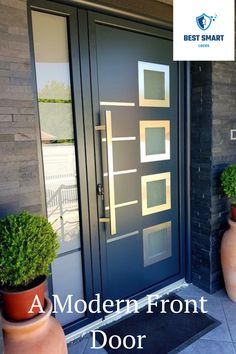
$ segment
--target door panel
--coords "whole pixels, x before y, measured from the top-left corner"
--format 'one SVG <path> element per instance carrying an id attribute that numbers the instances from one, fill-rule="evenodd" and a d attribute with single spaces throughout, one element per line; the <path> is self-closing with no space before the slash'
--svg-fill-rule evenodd
<path id="1" fill-rule="evenodd" d="M 48 24 L 36 26 L 33 18 L 33 37 L 32 45 L 34 49 L 41 129 L 45 139 L 41 140 L 48 216 L 61 238 L 60 254 L 52 266 L 52 285 L 48 292 L 59 295 L 63 303 L 69 293 L 74 295 L 74 300 L 83 299 L 87 302 L 91 301 L 97 293 L 101 293 L 103 299 L 115 299 L 139 296 L 184 277 L 184 236 L 179 218 L 183 213 L 183 197 L 180 193 L 182 183 L 179 153 L 183 155 L 179 111 L 180 107 L 179 92 L 179 65 L 172 62 L 172 44 L 169 32 L 136 23 L 82 10 L 41 0 L 34 0 L 33 17 L 48 19 L 54 28 L 47 37 Z M 83 314 L 57 314 L 67 333 L 104 316 L 87 312 Z M 54 36 L 58 35 L 59 55 L 47 49 Z M 56 79 L 67 95 L 61 97 L 61 91 L 50 85 Z"/>
<path id="2" fill-rule="evenodd" d="M 93 81 L 93 90 L 95 118 L 95 131 L 98 147 L 96 152 L 99 172 L 98 181 L 102 178 L 105 192 L 104 200 L 100 200 L 100 217 L 105 217 L 110 223 L 101 224 L 100 230 L 103 270 L 103 281 L 104 297 L 111 299 L 130 297 L 180 273 L 180 252 L 182 236 L 179 232 L 179 180 L 178 131 L 179 127 L 178 104 L 178 65 L 172 61 L 172 41 L 128 28 L 121 20 L 123 28 L 105 16 L 90 15 L 91 58 L 96 56 L 96 61 L 92 59 L 92 73 L 97 76 Z M 103 164 L 100 170 L 100 160 Z"/>

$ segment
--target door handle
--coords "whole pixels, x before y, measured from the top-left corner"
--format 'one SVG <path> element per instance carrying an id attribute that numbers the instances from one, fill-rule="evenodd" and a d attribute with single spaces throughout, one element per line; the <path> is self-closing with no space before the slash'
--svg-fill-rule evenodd
<path id="1" fill-rule="evenodd" d="M 110 223 L 110 231 L 111 235 L 117 234 L 116 233 L 116 223 L 115 202 L 115 198 L 114 179 L 113 156 L 112 133 L 112 120 L 111 111 L 107 110 L 105 112 L 105 125 L 96 126 L 95 129 L 97 131 L 106 131 L 106 144 L 107 152 L 108 180 L 109 204 L 110 216 L 109 218 L 105 217 L 100 218 L 98 222 L 105 223 Z"/>
<path id="2" fill-rule="evenodd" d="M 110 220 L 110 224 L 111 234 L 112 235 L 116 234 L 116 220 L 115 203 L 115 199 L 114 178 L 113 157 L 112 131 L 112 118 L 111 111 L 107 110 L 105 112 L 105 119 L 106 123 L 105 128 L 106 126 L 107 154 L 108 176 L 109 199 Z"/>

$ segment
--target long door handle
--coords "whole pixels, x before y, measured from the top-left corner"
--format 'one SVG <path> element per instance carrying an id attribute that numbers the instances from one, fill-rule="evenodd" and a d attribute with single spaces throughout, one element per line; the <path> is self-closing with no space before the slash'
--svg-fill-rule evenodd
<path id="1" fill-rule="evenodd" d="M 109 199 L 110 221 L 111 236 L 112 235 L 116 234 L 116 221 L 115 202 L 115 198 L 114 179 L 114 175 L 113 158 L 113 154 L 112 133 L 112 118 L 111 111 L 107 110 L 105 111 L 106 131 L 107 149 L 108 173 L 108 177 Z"/>

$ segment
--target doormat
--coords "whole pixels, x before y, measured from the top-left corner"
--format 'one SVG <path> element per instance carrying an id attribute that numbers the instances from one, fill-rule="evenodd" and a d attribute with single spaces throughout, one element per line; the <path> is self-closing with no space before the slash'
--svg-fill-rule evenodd
<path id="1" fill-rule="evenodd" d="M 205 334 L 218 326 L 220 322 L 209 315 L 201 312 L 199 308 L 197 309 L 198 313 L 193 313 L 194 307 L 190 304 L 188 309 L 190 313 L 185 313 L 186 309 L 186 304 L 184 299 L 174 294 L 169 294 L 164 300 L 168 299 L 164 309 L 167 313 L 161 313 L 163 306 L 159 299 L 156 306 L 151 306 L 152 313 L 147 313 L 147 308 L 145 308 L 138 313 L 130 316 L 108 327 L 100 329 L 107 335 L 107 344 L 103 347 L 109 354 L 113 353 L 120 354 L 127 353 L 152 354 L 158 354 L 177 353 L 201 337 Z M 128 335 L 132 335 L 135 339 L 139 335 L 147 335 L 142 341 L 142 349 L 138 349 L 137 346 L 131 349 L 125 349 L 123 338 Z M 116 349 L 112 349 L 109 345 L 109 339 L 114 335 L 119 336 L 122 343 L 120 347 Z M 97 332 L 96 339 L 101 345 L 104 344 L 104 334 Z M 118 343 L 117 338 L 113 337 L 112 347 L 116 347 Z M 173 310 L 177 312 L 181 309 L 180 301 L 183 305 L 183 311 L 179 313 L 174 313 Z M 133 342 L 127 339 L 126 346 L 131 346 Z M 171 302 L 173 306 L 171 311 Z"/>

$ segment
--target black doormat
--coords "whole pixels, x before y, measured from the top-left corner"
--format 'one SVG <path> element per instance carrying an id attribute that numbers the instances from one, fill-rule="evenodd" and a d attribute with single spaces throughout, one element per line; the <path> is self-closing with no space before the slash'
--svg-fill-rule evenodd
<path id="1" fill-rule="evenodd" d="M 158 301 L 157 307 L 152 306 L 152 314 L 147 313 L 147 308 L 120 321 L 107 328 L 102 328 L 101 330 L 106 333 L 108 340 L 106 345 L 104 348 L 109 354 L 114 353 L 119 354 L 128 353 L 151 354 L 158 354 L 177 353 L 198 339 L 202 336 L 216 327 L 221 323 L 209 315 L 202 313 L 199 308 L 197 313 L 193 313 L 194 308 L 191 304 L 189 307 L 189 313 L 185 313 L 186 307 L 185 300 L 175 294 L 171 294 L 163 299 L 171 300 L 165 306 L 166 313 L 161 313 L 162 307 L 161 301 Z M 109 344 L 109 338 L 114 335 L 118 335 L 122 340 L 126 335 L 131 335 L 137 338 L 138 335 L 146 335 L 146 338 L 142 342 L 143 349 L 131 348 L 133 349 L 126 349 L 123 345 L 119 348 L 115 349 L 110 348 Z M 171 311 L 170 304 L 173 301 L 174 310 L 179 312 L 180 306 L 179 300 L 183 305 L 183 312 L 178 313 L 174 313 Z M 101 344 L 103 343 L 103 335 L 98 332 L 96 336 L 97 341 Z M 131 339 L 127 340 L 126 345 L 131 346 Z M 114 342 L 113 346 L 116 346 L 118 342 L 114 338 Z M 179 301 L 174 301 L 178 299 Z"/>

